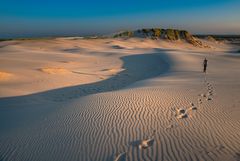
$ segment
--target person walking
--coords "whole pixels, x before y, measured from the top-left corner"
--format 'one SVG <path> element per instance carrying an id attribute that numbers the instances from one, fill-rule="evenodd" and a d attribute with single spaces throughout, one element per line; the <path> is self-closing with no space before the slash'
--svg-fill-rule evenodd
<path id="1" fill-rule="evenodd" d="M 208 60 L 205 58 L 203 62 L 203 72 L 206 73 L 207 68 Z"/>

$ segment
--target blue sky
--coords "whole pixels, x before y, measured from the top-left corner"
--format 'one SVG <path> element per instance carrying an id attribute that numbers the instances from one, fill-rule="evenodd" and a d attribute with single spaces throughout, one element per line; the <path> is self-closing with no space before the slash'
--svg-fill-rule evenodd
<path id="1" fill-rule="evenodd" d="M 118 1 L 110 0 L 104 0 L 100 1 L 94 0 L 24 0 L 1 0 L 0 11 L 0 38 L 14 37 L 59 36 L 73 36 L 101 34 L 105 34 L 122 30 L 128 30 L 146 27 L 153 28 L 151 27 L 171 28 L 186 29 L 193 33 L 206 34 L 240 34 L 240 0 L 153 0 L 122 0 Z"/>

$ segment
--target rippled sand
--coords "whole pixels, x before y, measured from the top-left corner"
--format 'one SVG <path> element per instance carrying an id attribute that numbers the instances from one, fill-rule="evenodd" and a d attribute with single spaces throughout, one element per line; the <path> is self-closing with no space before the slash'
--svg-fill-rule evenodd
<path id="1" fill-rule="evenodd" d="M 208 49 L 196 48 L 183 42 L 171 42 L 142 39 L 106 39 L 94 40 L 57 38 L 52 40 L 34 40 L 11 42 L 4 42 L 0 49 L 0 71 L 13 74 L 15 78 L 0 82 L 0 160 L 63 161 L 113 161 L 120 153 L 123 159 L 130 161 L 156 161 L 160 160 L 167 161 L 188 161 L 197 160 L 230 161 L 239 160 L 240 152 L 240 98 L 240 59 L 231 55 L 232 46 L 206 41 L 212 48 Z M 207 74 L 202 73 L 202 61 L 206 56 L 209 61 Z M 152 142 L 146 147 L 142 147 L 145 140 Z"/>

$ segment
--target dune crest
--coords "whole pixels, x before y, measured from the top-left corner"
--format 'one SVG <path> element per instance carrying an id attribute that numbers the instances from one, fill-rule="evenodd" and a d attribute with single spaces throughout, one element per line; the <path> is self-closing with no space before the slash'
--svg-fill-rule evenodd
<path id="1" fill-rule="evenodd" d="M 66 74 L 71 72 L 66 69 L 61 67 L 46 67 L 44 68 L 40 68 L 39 70 L 45 73 L 50 74 Z"/>

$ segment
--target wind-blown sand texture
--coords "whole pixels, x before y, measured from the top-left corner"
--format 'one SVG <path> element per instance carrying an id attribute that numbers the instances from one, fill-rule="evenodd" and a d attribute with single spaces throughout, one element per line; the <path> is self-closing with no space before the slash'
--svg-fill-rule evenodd
<path id="1" fill-rule="evenodd" d="M 0 70 L 0 81 L 3 80 L 7 80 L 12 76 L 14 76 L 10 73 L 6 72 L 1 72 Z"/>
<path id="2" fill-rule="evenodd" d="M 236 161 L 240 159 L 240 65 L 239 56 L 232 56 L 235 47 L 206 41 L 212 47 L 207 49 L 197 48 L 182 42 L 168 42 L 160 40 L 138 39 L 91 39 L 60 38 L 49 40 L 32 40 L 18 41 L 0 48 L 0 71 L 8 71 L 16 77 L 15 79 L 0 83 L 0 161 L 21 161 L 25 160 L 38 161 L 112 161 L 120 159 L 130 161 Z M 202 73 L 202 62 L 205 56 L 210 61 L 207 74 Z M 48 74 L 38 70 L 47 68 L 58 74 Z M 57 69 L 66 70 L 63 75 Z"/>
<path id="3" fill-rule="evenodd" d="M 48 74 L 65 74 L 69 72 L 69 71 L 63 68 L 59 67 L 46 67 L 44 68 L 40 68 L 39 70 Z"/>

